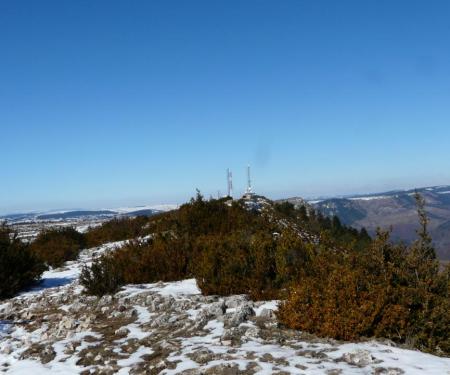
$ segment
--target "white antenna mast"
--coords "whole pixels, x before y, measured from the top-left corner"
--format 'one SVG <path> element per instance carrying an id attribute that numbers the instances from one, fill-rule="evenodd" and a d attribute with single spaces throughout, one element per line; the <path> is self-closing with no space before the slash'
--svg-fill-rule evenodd
<path id="1" fill-rule="evenodd" d="M 248 165 L 247 168 L 247 180 L 248 178 L 247 185 L 247 192 L 248 194 L 252 194 L 251 180 L 250 173 L 250 165 Z"/>
<path id="2" fill-rule="evenodd" d="M 232 177 L 232 173 L 230 170 L 229 175 L 229 195 L 232 199 L 233 195 L 233 190 Z"/>
<path id="3" fill-rule="evenodd" d="M 228 168 L 227 171 L 227 180 L 228 196 L 231 197 L 233 196 L 233 192 L 232 177 L 232 173 Z"/>

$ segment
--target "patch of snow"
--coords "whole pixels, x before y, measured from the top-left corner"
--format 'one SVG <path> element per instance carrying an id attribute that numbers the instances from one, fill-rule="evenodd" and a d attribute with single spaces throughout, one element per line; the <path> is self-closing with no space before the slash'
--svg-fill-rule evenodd
<path id="1" fill-rule="evenodd" d="M 178 208 L 180 206 L 177 204 L 160 204 L 158 205 L 146 205 L 130 207 L 121 207 L 119 208 L 113 209 L 111 210 L 119 213 L 122 214 L 138 211 L 145 210 L 147 210 L 168 211 L 173 210 Z"/>
<path id="2" fill-rule="evenodd" d="M 155 283 L 149 284 L 129 285 L 124 287 L 120 294 L 125 294 L 130 296 L 134 296 L 141 293 L 146 292 L 150 290 L 158 293 L 164 296 L 183 297 L 202 294 L 198 287 L 195 279 L 188 279 L 185 280 L 167 283 Z"/>
<path id="3" fill-rule="evenodd" d="M 141 357 L 145 355 L 153 354 L 153 350 L 147 347 L 143 346 L 140 346 L 135 352 L 131 354 L 128 358 L 117 361 L 117 364 L 121 367 L 123 367 L 119 370 L 118 374 L 129 374 L 130 371 L 133 365 L 145 361 Z"/>
<path id="4" fill-rule="evenodd" d="M 363 201 L 378 200 L 383 199 L 387 199 L 390 197 L 388 196 L 370 196 L 366 197 L 355 197 L 349 198 L 347 199 L 356 201 L 360 200 Z"/>
<path id="5" fill-rule="evenodd" d="M 178 297 L 183 296 L 189 296 L 201 294 L 201 292 L 197 285 L 196 279 L 190 279 L 169 283 L 162 287 L 155 287 L 152 289 L 162 295 Z"/>
<path id="6" fill-rule="evenodd" d="M 0 321 L 0 339 L 6 336 L 6 335 L 10 334 L 12 328 L 11 323 L 12 322 L 1 320 Z"/>
<path id="7" fill-rule="evenodd" d="M 381 344 L 374 341 L 360 343 L 351 343 L 339 345 L 338 350 L 329 353 L 329 356 L 334 359 L 339 359 L 345 353 L 352 352 L 358 350 L 366 350 L 370 352 L 373 357 L 383 361 L 380 365 L 386 367 L 400 368 L 407 374 L 417 375 L 422 374 L 449 374 L 450 370 L 450 359 L 435 356 L 415 350 L 410 350 L 393 347 Z"/>
<path id="8" fill-rule="evenodd" d="M 96 222 L 92 223 L 75 226 L 75 229 L 80 233 L 86 233 L 89 229 L 97 227 L 102 225 L 104 223 L 102 222 Z"/>
<path id="9" fill-rule="evenodd" d="M 255 312 L 256 316 L 260 316 L 262 311 L 265 309 L 275 311 L 278 309 L 278 305 L 280 301 L 276 300 L 271 300 L 273 301 L 267 301 L 262 304 L 253 310 L 255 310 Z"/>

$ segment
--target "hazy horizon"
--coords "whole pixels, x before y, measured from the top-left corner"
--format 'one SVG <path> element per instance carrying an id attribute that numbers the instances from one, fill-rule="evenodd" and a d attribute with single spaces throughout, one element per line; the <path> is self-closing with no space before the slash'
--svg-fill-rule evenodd
<path id="1" fill-rule="evenodd" d="M 22 208 L 15 208 L 3 210 L 0 209 L 0 215 L 5 215 L 22 213 L 45 212 L 79 210 L 90 210 L 117 209 L 125 207 L 135 208 L 148 206 L 169 205 L 177 205 L 185 203 L 191 198 L 195 196 L 196 190 L 184 198 L 169 200 L 153 200 L 149 199 L 135 200 L 118 200 L 107 202 L 100 204 L 101 200 L 96 200 L 93 202 L 79 203 L 78 205 L 58 206 L 41 206 L 32 208 L 25 206 Z M 421 189 L 434 186 L 450 186 L 450 184 L 434 184 L 436 185 L 413 186 L 407 186 L 388 188 L 380 190 L 359 190 L 350 192 L 332 193 L 328 193 L 313 195 L 296 194 L 293 191 L 292 194 L 280 192 L 280 194 L 271 195 L 258 191 L 255 193 L 263 195 L 273 200 L 298 197 L 308 200 L 312 200 L 330 198 L 364 195 L 370 195 L 380 193 L 386 193 L 392 191 L 396 191 L 417 189 Z M 211 197 L 216 198 L 217 194 L 200 192 L 207 198 Z M 238 198 L 244 193 L 244 189 L 233 194 L 234 198 Z M 225 189 L 221 189 L 221 196 L 225 194 Z"/>

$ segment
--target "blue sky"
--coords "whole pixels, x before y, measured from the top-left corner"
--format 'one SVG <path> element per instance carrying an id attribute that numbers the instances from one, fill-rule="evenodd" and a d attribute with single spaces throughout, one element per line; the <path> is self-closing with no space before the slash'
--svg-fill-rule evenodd
<path id="1" fill-rule="evenodd" d="M 17 1 L 0 1 L 0 212 L 69 207 L 102 207 L 149 203 L 184 202 L 199 188 L 205 195 L 226 189 L 225 168 L 233 170 L 235 190 L 242 193 L 245 183 L 245 166 L 250 162 L 256 191 L 270 197 L 331 195 L 450 183 L 450 1 L 267 1 L 261 0 L 227 1 Z"/>

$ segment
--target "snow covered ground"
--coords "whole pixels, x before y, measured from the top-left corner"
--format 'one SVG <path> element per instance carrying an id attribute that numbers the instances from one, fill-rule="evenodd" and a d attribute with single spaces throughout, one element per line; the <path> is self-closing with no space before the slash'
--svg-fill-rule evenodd
<path id="1" fill-rule="evenodd" d="M 94 257 L 123 245 L 123 241 L 84 251 L 78 261 L 67 263 L 65 267 L 46 272 L 40 285 L 14 298 L 0 303 L 0 371 L 9 374 L 76 374 L 80 373 L 125 374 L 320 374 L 438 374 L 450 375 L 450 360 L 373 341 L 358 343 L 344 343 L 318 338 L 305 333 L 278 328 L 274 314 L 278 301 L 254 302 L 243 296 L 218 297 L 214 296 L 202 296 L 194 279 L 165 283 L 159 283 L 127 286 L 116 295 L 99 298 L 83 295 L 78 279 L 82 264 L 89 264 Z"/>

